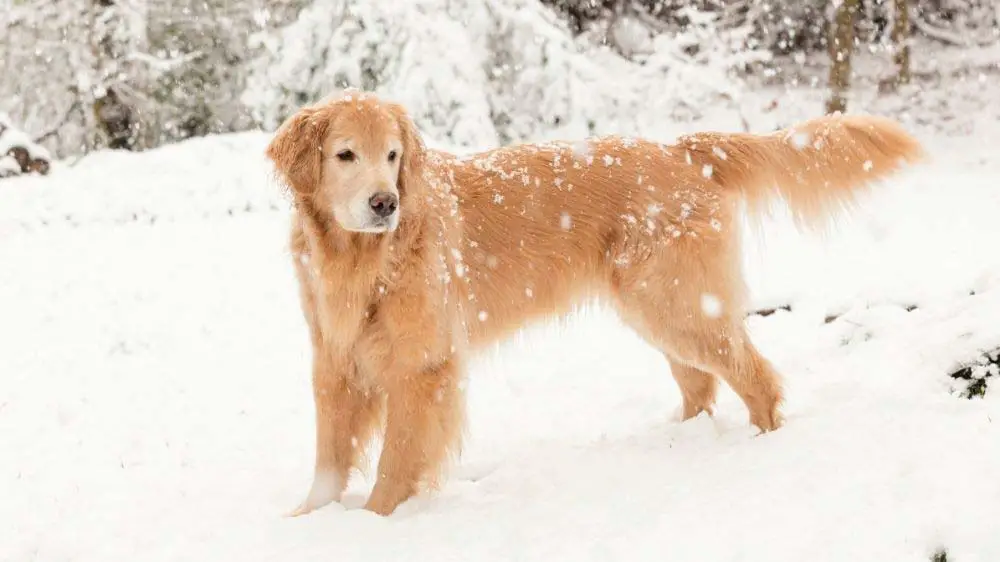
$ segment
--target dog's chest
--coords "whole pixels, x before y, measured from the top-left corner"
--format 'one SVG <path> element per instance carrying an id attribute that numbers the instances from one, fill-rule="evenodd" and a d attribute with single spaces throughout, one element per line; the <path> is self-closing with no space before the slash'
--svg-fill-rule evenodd
<path id="1" fill-rule="evenodd" d="M 376 315 L 377 308 L 388 293 L 386 277 L 376 270 L 355 267 L 343 260 L 325 260 L 310 271 L 309 280 L 312 294 L 316 296 L 315 314 L 323 339 L 332 353 L 343 356 L 350 354 L 365 331 L 370 328 Z"/>

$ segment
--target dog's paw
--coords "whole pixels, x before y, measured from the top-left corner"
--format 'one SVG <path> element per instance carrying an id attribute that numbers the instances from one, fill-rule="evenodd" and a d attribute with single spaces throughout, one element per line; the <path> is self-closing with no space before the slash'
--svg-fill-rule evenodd
<path id="1" fill-rule="evenodd" d="M 310 506 L 304 502 L 298 506 L 285 514 L 285 517 L 292 518 L 302 516 L 310 513 L 317 508 Z"/>
<path id="2" fill-rule="evenodd" d="M 319 472 L 315 476 L 307 496 L 298 507 L 285 515 L 289 517 L 298 517 L 312 512 L 331 503 L 340 501 L 345 487 L 345 480 L 332 472 Z"/>
<path id="3" fill-rule="evenodd" d="M 756 416 L 750 422 L 759 429 L 761 434 L 768 433 L 781 428 L 785 422 L 783 415 L 778 410 L 774 410 L 763 416 Z"/>
<path id="4" fill-rule="evenodd" d="M 345 510 L 349 508 L 338 501 L 331 501 L 321 505 L 317 505 L 304 502 L 292 510 L 285 513 L 284 516 L 288 518 L 294 518 L 307 515 L 315 511 L 325 508 L 336 508 L 340 510 Z"/>

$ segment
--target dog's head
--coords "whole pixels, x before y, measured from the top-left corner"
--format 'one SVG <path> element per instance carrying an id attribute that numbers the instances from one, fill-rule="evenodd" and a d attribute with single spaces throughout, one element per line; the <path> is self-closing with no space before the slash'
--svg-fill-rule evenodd
<path id="1" fill-rule="evenodd" d="M 298 204 L 304 205 L 312 212 L 332 219 L 341 229 L 352 232 L 382 233 L 395 230 L 408 207 L 407 201 L 418 201 L 419 194 L 413 192 L 419 187 L 425 148 L 416 128 L 402 107 L 356 90 L 347 90 L 342 94 L 303 108 L 286 120 L 276 133 L 266 152 L 284 181 L 292 190 Z"/>

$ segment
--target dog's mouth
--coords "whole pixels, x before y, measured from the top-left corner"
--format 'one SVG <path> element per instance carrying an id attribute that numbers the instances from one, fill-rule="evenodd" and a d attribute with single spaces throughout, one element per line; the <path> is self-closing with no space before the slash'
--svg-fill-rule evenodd
<path id="1" fill-rule="evenodd" d="M 344 228 L 352 232 L 375 234 L 387 233 L 395 231 L 398 226 L 400 214 L 396 213 L 392 215 L 384 218 L 380 217 L 371 219 L 367 224 L 361 227 L 351 228 Z"/>
<path id="2" fill-rule="evenodd" d="M 354 207 L 342 206 L 334 208 L 334 217 L 339 226 L 347 232 L 358 233 L 379 234 L 392 232 L 396 230 L 400 221 L 400 214 L 399 210 L 381 216 L 371 211 L 367 208 L 363 209 L 356 205 Z"/>

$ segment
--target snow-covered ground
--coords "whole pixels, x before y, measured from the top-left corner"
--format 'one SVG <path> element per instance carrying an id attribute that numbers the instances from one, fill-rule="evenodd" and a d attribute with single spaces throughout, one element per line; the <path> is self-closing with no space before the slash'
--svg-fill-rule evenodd
<path id="1" fill-rule="evenodd" d="M 748 244 L 746 259 L 755 300 L 760 306 L 790 305 L 793 310 L 748 320 L 758 344 L 784 374 L 788 389 L 785 428 L 757 437 L 738 398 L 725 388 L 715 417 L 676 423 L 680 398 L 664 360 L 604 311 L 590 308 L 567 322 L 534 326 L 474 362 L 470 371 L 467 451 L 439 493 L 412 500 L 386 520 L 359 509 L 372 480 L 359 477 L 344 501 L 302 518 L 283 517 L 303 496 L 311 478 L 313 435 L 308 342 L 286 249 L 287 206 L 260 157 L 267 136 L 250 133 L 196 140 L 141 155 L 97 153 L 72 168 L 57 165 L 50 176 L 0 182 L 0 562 L 67 561 L 477 560 L 926 561 L 940 548 L 957 562 L 1000 561 L 1000 391 L 972 401 L 953 396 L 948 370 L 1000 341 L 1000 167 L 994 148 L 1000 136 L 926 137 L 936 160 L 899 178 L 869 200 L 864 212 L 825 240 L 794 232 L 781 220 L 769 225 L 759 243 Z"/>

